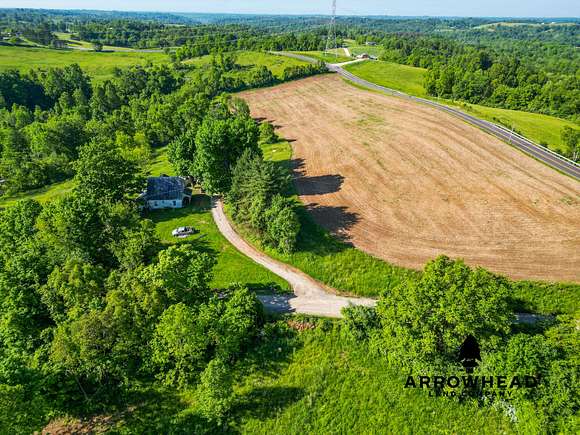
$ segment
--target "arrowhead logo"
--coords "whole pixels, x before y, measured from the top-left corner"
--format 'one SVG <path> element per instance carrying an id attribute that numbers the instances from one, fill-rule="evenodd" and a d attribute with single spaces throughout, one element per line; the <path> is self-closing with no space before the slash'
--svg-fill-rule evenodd
<path id="1" fill-rule="evenodd" d="M 467 373 L 473 373 L 474 368 L 478 366 L 481 360 L 480 349 L 479 345 L 476 339 L 473 335 L 468 335 L 462 344 L 459 350 L 459 360 L 465 369 Z"/>

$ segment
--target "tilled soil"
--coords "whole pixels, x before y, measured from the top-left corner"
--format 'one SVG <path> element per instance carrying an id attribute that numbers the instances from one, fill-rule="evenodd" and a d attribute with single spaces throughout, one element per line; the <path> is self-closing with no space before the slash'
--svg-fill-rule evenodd
<path id="1" fill-rule="evenodd" d="M 559 173 L 493 137 L 443 112 L 417 103 L 355 88 L 333 74 L 288 83 L 280 86 L 243 93 L 255 117 L 267 119 L 279 128 L 278 133 L 292 142 L 297 190 L 317 222 L 363 251 L 398 265 L 420 269 L 428 261 L 442 253 L 517 279 L 580 281 L 580 183 Z"/>

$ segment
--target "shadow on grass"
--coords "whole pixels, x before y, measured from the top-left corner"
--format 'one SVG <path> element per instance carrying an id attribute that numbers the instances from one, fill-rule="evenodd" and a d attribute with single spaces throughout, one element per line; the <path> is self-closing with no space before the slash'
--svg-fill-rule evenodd
<path id="1" fill-rule="evenodd" d="M 144 392 L 136 392 L 128 394 L 127 399 L 129 405 L 121 422 L 110 432 L 115 433 L 138 433 L 191 434 L 203 434 L 224 433 L 224 428 L 210 422 L 195 412 L 188 410 L 189 405 L 181 400 L 178 395 L 170 391 L 149 390 Z M 226 433 L 234 433 L 230 430 Z"/>
<path id="2" fill-rule="evenodd" d="M 267 377 L 274 381 L 290 363 L 295 351 L 299 350 L 303 344 L 297 333 L 282 322 L 278 322 L 261 342 L 248 351 L 245 357 L 236 365 L 236 372 L 240 379 L 258 373 L 261 380 L 268 383 Z M 236 404 L 232 410 L 232 419 L 239 422 L 251 417 L 263 420 L 273 417 L 283 409 L 302 398 L 305 394 L 303 389 L 295 387 L 270 385 L 262 385 L 253 388 L 237 398 Z"/>
<path id="3" fill-rule="evenodd" d="M 265 420 L 276 416 L 282 410 L 300 399 L 305 395 L 305 391 L 301 388 L 293 387 L 279 387 L 274 386 L 270 387 L 256 387 L 239 401 L 232 411 L 236 420 L 244 420 L 250 417 Z"/>

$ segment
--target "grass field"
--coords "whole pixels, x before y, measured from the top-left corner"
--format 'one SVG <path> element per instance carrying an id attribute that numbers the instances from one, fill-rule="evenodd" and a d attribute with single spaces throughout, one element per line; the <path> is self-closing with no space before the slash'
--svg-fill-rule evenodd
<path id="1" fill-rule="evenodd" d="M 397 372 L 391 368 L 365 344 L 349 339 L 331 323 L 324 328 L 320 326 L 301 332 L 290 330 L 280 321 L 276 330 L 267 336 L 234 367 L 234 405 L 228 416 L 227 427 L 217 427 L 207 423 L 198 414 L 199 403 L 195 391 L 178 394 L 173 391 L 154 391 L 149 394 L 135 395 L 136 406 L 133 411 L 116 423 L 113 432 L 121 434 L 158 432 L 161 427 L 165 433 L 314 434 L 376 434 L 380 433 L 419 434 L 451 433 L 456 434 L 515 434 L 515 428 L 499 409 L 489 406 L 480 406 L 473 400 L 460 401 L 441 397 L 432 397 L 420 389 L 404 389 L 406 374 Z"/>
<path id="2" fill-rule="evenodd" d="M 59 197 L 70 191 L 74 187 L 72 180 L 69 180 L 52 184 L 41 188 L 19 193 L 15 195 L 6 197 L 0 195 L 0 208 L 14 205 L 19 201 L 25 199 L 33 199 L 41 203 L 43 203 Z"/>
<path id="3" fill-rule="evenodd" d="M 33 199 L 43 203 L 63 195 L 70 191 L 73 187 L 73 180 L 67 180 L 62 182 L 56 183 L 37 189 L 20 193 L 10 196 L 0 196 L 0 207 L 7 207 L 13 205 L 18 201 L 24 199 Z M 168 160 L 165 147 L 153 150 L 153 159 L 149 168 L 149 175 L 154 176 L 158 176 L 162 174 L 172 174 L 173 170 Z"/>
<path id="4" fill-rule="evenodd" d="M 168 61 L 167 55 L 160 53 L 126 52 L 103 52 L 99 53 L 87 51 L 71 50 L 56 50 L 52 49 L 0 46 L 0 71 L 13 69 L 25 71 L 36 68 L 44 68 L 61 67 L 76 63 L 96 81 L 101 81 L 112 77 L 114 69 L 127 67 L 138 64 L 143 65 L 149 63 L 160 63 Z"/>
<path id="5" fill-rule="evenodd" d="M 331 63 L 337 63 L 346 62 L 352 60 L 352 59 L 344 55 L 340 55 L 336 56 L 335 54 L 327 53 L 320 51 L 310 51 L 306 52 L 291 52 L 293 53 L 310 57 L 324 62 Z"/>
<path id="6" fill-rule="evenodd" d="M 367 61 L 348 65 L 344 68 L 356 76 L 368 81 L 413 95 L 425 97 L 426 93 L 423 84 L 424 75 L 426 71 L 425 69 L 381 61 Z"/>
<path id="7" fill-rule="evenodd" d="M 443 103 L 461 108 L 483 119 L 515 129 L 516 131 L 539 144 L 544 144 L 554 151 L 563 151 L 567 148 L 561 139 L 561 131 L 564 126 L 579 128 L 573 122 L 547 115 L 468 104 L 438 99 Z M 421 97 L 427 97 L 423 84 L 425 69 L 381 61 L 374 61 L 349 65 L 345 68 L 350 72 L 368 81 L 413 95 Z"/>
<path id="8" fill-rule="evenodd" d="M 551 149 L 558 152 L 563 152 L 567 151 L 567 147 L 563 142 L 561 138 L 561 132 L 564 126 L 579 129 L 578 125 L 570 121 L 547 115 L 489 107 L 479 105 L 465 104 L 461 104 L 459 107 L 476 116 L 507 127 L 512 128 L 516 131 L 539 144 L 546 144 Z"/>
<path id="9" fill-rule="evenodd" d="M 78 47 L 84 49 L 93 50 L 93 45 L 91 42 L 79 40 L 75 40 L 71 39 L 72 34 L 63 32 L 53 32 L 59 39 L 65 41 L 70 48 Z M 136 51 L 131 48 L 103 45 L 102 50 L 107 51 Z"/>
<path id="10" fill-rule="evenodd" d="M 380 56 L 383 50 L 383 48 L 379 46 L 372 46 L 360 45 L 356 44 L 353 40 L 352 43 L 348 45 L 349 50 L 351 54 L 355 56 L 360 54 L 365 53 L 376 56 Z"/>
<path id="11" fill-rule="evenodd" d="M 301 66 L 306 65 L 309 63 L 291 58 L 262 52 L 250 51 L 243 51 L 237 53 L 236 63 L 245 67 L 250 68 L 260 66 L 267 66 L 276 77 L 280 78 L 284 70 L 285 69 L 292 66 Z M 184 61 L 184 63 L 199 66 L 207 65 L 211 61 L 212 55 L 208 55 Z"/>
<path id="12" fill-rule="evenodd" d="M 234 283 L 242 283 L 257 291 L 289 291 L 289 286 L 285 281 L 257 264 L 237 251 L 221 234 L 217 228 L 211 215 L 209 197 L 202 195 L 196 195 L 191 206 L 182 209 L 155 211 L 149 212 L 146 217 L 153 220 L 156 225 L 159 236 L 165 244 L 182 243 L 190 243 L 191 239 L 198 248 L 217 254 L 217 264 L 214 270 L 214 277 L 211 283 L 212 288 L 224 288 Z M 182 226 L 192 226 L 200 231 L 200 234 L 187 239 L 175 239 L 171 234 L 171 230 Z"/>

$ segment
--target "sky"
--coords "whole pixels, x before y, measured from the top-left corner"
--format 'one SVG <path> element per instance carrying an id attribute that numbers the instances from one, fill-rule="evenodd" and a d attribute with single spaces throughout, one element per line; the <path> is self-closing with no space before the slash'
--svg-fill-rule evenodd
<path id="1" fill-rule="evenodd" d="M 580 0 L 428 0 L 337 0 L 337 14 L 342 15 L 441 16 L 548 17 L 580 17 Z M 330 14 L 331 0 L 289 0 L 285 2 L 278 0 L 109 0 L 0 0 L 0 7 L 40 8 L 59 9 L 83 9 L 172 12 L 203 12 L 289 14 Z"/>

